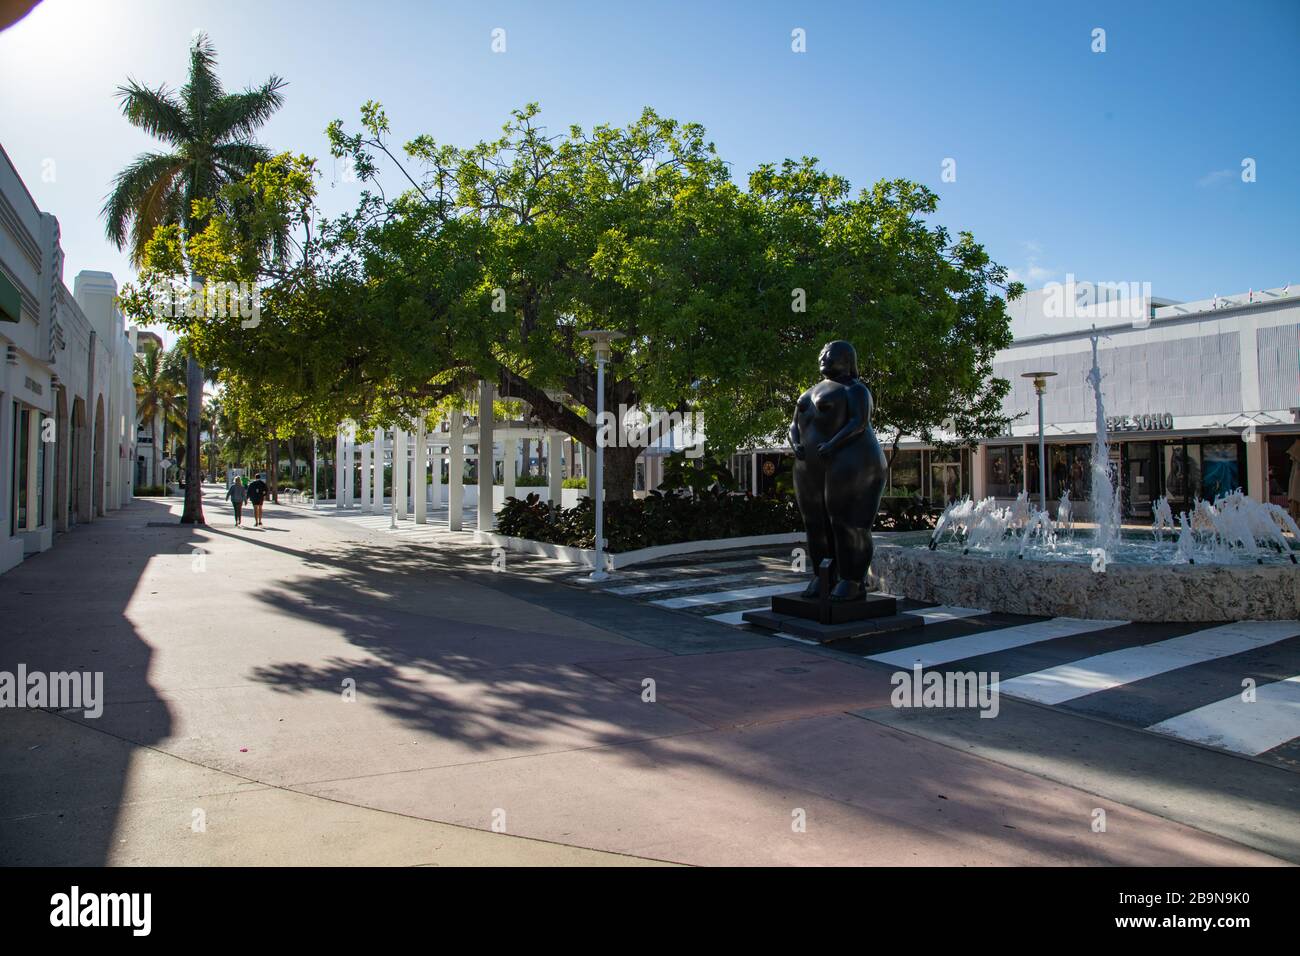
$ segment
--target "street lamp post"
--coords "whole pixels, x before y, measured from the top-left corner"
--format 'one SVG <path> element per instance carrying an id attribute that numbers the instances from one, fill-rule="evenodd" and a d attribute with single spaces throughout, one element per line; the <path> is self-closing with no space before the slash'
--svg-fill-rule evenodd
<path id="1" fill-rule="evenodd" d="M 592 341 L 595 349 L 597 364 L 597 429 L 594 496 L 595 502 L 595 546 L 594 567 L 588 581 L 600 582 L 609 578 L 605 568 L 603 528 L 603 446 L 599 439 L 600 427 L 604 412 L 605 390 L 605 366 L 610 354 L 610 342 L 624 338 L 625 334 L 620 332 L 588 330 L 579 332 L 579 335 Z"/>
<path id="2" fill-rule="evenodd" d="M 1046 379 L 1057 374 L 1053 371 L 1037 371 L 1022 374 L 1021 378 L 1032 379 L 1037 397 L 1038 409 L 1038 429 L 1040 496 L 1041 510 L 1047 511 L 1047 493 L 1043 403 L 1046 386 Z"/>
<path id="3" fill-rule="evenodd" d="M 314 433 L 312 433 L 312 441 L 313 445 L 312 452 L 313 478 L 313 500 L 312 509 L 317 511 L 318 493 L 318 446 L 318 440 Z"/>

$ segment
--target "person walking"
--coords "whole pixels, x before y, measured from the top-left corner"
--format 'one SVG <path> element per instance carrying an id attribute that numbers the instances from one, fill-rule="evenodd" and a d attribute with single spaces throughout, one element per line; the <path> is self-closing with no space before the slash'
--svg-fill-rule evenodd
<path id="1" fill-rule="evenodd" d="M 259 473 L 254 481 L 249 484 L 247 490 L 248 498 L 253 507 L 255 522 L 255 526 L 259 527 L 263 526 L 263 504 L 269 493 L 269 488 L 266 482 L 264 473 Z"/>
<path id="2" fill-rule="evenodd" d="M 247 496 L 247 491 L 243 483 L 242 477 L 236 477 L 231 485 L 227 488 L 226 498 L 232 503 L 236 526 L 242 526 L 242 508 Z"/>

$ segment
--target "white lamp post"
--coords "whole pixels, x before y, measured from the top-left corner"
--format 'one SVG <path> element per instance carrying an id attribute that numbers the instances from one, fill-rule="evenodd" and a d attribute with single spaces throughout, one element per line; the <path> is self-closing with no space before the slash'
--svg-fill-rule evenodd
<path id="1" fill-rule="evenodd" d="M 317 511 L 318 495 L 318 454 L 319 450 L 318 443 L 318 438 L 312 432 L 313 449 L 312 447 L 313 469 L 313 502 L 312 509 Z"/>
<path id="2" fill-rule="evenodd" d="M 1041 510 L 1046 511 L 1047 507 L 1046 469 L 1044 427 L 1043 400 L 1046 388 L 1046 379 L 1057 374 L 1053 371 L 1036 371 L 1038 372 L 1023 373 L 1021 377 L 1032 380 L 1036 392 L 1038 404 L 1038 435 L 1040 483 L 1040 496 Z"/>
<path id="3" fill-rule="evenodd" d="M 594 568 L 588 580 L 599 583 L 609 578 L 605 569 L 603 525 L 603 447 L 599 439 L 601 422 L 603 417 L 605 397 L 605 365 L 610 355 L 610 342 L 627 337 L 622 332 L 589 330 L 578 332 L 580 336 L 591 340 L 595 349 L 597 364 L 597 433 L 594 484 L 595 512 L 595 551 Z"/>

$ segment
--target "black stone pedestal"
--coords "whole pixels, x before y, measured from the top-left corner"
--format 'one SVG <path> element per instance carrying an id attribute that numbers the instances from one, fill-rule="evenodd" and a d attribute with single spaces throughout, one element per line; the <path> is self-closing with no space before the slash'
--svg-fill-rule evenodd
<path id="1" fill-rule="evenodd" d="M 921 616 L 897 613 L 897 600 L 889 595 L 867 594 L 853 601 L 831 601 L 829 596 L 832 562 L 825 560 L 819 570 L 819 594 L 815 598 L 796 593 L 773 596 L 770 609 L 745 612 L 742 617 L 746 622 L 764 629 L 784 633 L 822 643 L 849 638 L 904 630 L 924 626 Z"/>
<path id="2" fill-rule="evenodd" d="M 895 632 L 924 626 L 924 619 L 917 615 L 907 614 L 893 614 L 845 621 L 841 623 L 825 624 L 807 618 L 777 613 L 773 610 L 757 610 L 743 613 L 743 618 L 746 622 L 767 630 L 788 634 L 819 643 L 827 643 L 843 639 Z"/>

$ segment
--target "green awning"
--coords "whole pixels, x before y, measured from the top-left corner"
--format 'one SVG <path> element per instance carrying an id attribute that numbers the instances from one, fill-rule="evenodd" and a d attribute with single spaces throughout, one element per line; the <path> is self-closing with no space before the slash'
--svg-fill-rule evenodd
<path id="1" fill-rule="evenodd" d="M 0 270 L 0 321 L 19 323 L 21 319 L 21 304 L 22 300 L 20 292 L 16 285 L 10 280 L 4 272 Z"/>

